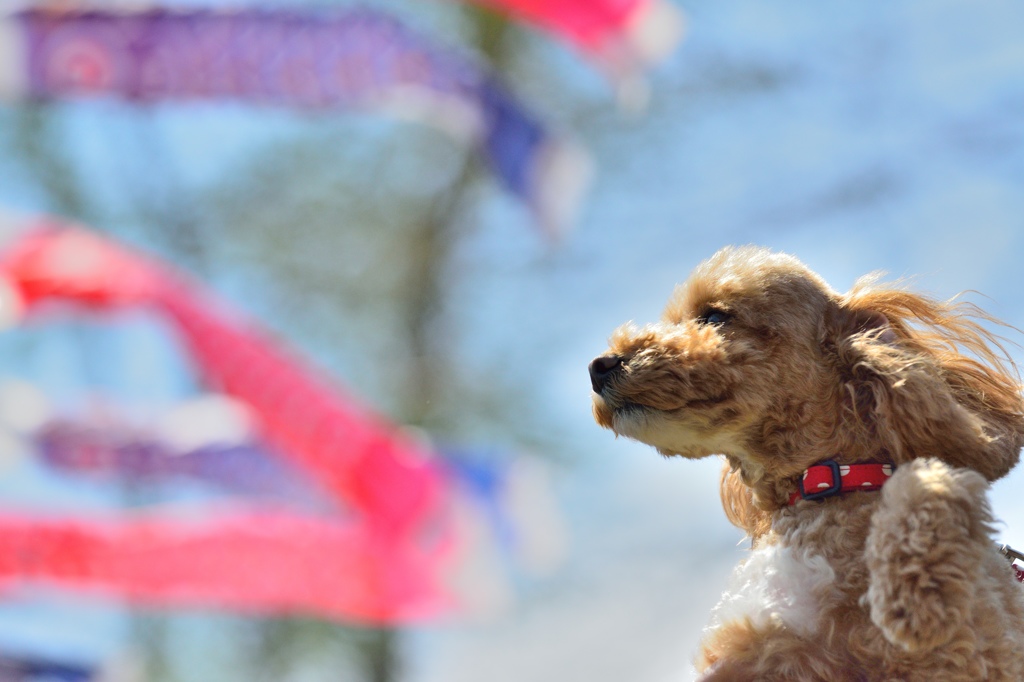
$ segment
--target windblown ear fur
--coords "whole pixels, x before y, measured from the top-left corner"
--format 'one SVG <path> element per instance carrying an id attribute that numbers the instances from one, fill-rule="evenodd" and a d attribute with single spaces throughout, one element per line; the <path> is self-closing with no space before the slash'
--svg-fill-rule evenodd
<path id="1" fill-rule="evenodd" d="M 827 322 L 834 340 L 849 408 L 863 427 L 857 433 L 887 449 L 897 464 L 921 457 L 936 457 L 955 467 L 973 468 L 991 481 L 1005 475 L 1017 463 L 1024 440 L 1024 408 L 1018 371 L 998 338 L 978 322 L 1010 328 L 969 303 L 941 302 L 899 288 L 877 286 L 875 277 L 862 278 L 849 293 L 840 300 L 834 318 Z"/>
<path id="2" fill-rule="evenodd" d="M 771 517 L 767 512 L 756 507 L 753 500 L 752 490 L 742 481 L 738 469 L 727 460 L 721 473 L 720 486 L 720 494 L 724 511 L 728 520 L 755 540 L 769 531 L 771 526 Z"/>

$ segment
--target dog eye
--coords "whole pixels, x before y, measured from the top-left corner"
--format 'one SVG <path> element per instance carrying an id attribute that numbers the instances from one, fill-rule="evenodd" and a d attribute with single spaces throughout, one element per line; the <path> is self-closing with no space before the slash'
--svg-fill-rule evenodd
<path id="1" fill-rule="evenodd" d="M 697 318 L 698 323 L 702 325 L 708 325 L 719 326 L 726 323 L 731 319 L 731 315 L 724 311 L 717 309 L 709 309 Z"/>

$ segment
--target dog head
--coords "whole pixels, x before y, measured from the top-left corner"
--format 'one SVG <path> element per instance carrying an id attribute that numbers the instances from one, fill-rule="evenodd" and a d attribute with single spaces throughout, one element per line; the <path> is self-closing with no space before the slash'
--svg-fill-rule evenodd
<path id="1" fill-rule="evenodd" d="M 629 323 L 612 333 L 609 350 L 590 364 L 596 422 L 614 432 L 654 446 L 660 453 L 694 458 L 724 454 L 731 470 L 752 490 L 755 507 L 772 510 L 784 503 L 803 469 L 820 460 L 905 462 L 918 457 L 936 457 L 958 467 L 971 467 L 991 480 L 1006 474 L 1015 463 L 1024 440 L 1024 410 L 1015 369 L 996 339 L 977 320 L 995 321 L 969 305 L 935 301 L 897 287 L 878 286 L 875 277 L 862 278 L 848 294 L 840 295 L 794 257 L 752 247 L 724 249 L 702 264 L 674 293 L 660 322 L 639 327 Z"/>

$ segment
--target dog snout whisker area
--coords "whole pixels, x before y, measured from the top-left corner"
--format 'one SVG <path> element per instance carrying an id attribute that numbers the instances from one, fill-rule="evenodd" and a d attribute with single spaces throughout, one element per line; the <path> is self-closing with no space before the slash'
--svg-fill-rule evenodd
<path id="1" fill-rule="evenodd" d="M 589 370 L 592 386 L 594 392 L 600 394 L 606 386 L 611 377 L 622 367 L 623 360 L 620 356 L 614 355 L 606 355 L 595 358 L 589 365 Z"/>

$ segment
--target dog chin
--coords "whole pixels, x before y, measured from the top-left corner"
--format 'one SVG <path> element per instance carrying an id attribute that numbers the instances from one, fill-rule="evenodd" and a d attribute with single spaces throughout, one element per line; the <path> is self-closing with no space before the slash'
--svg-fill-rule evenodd
<path id="1" fill-rule="evenodd" d="M 685 417 L 676 413 L 670 414 L 657 409 L 630 404 L 615 409 L 612 415 L 612 429 L 615 433 L 655 447 L 663 456 L 678 455 L 690 458 L 697 458 L 712 455 L 715 451 L 705 446 L 706 434 L 701 433 L 696 425 L 687 424 Z"/>

